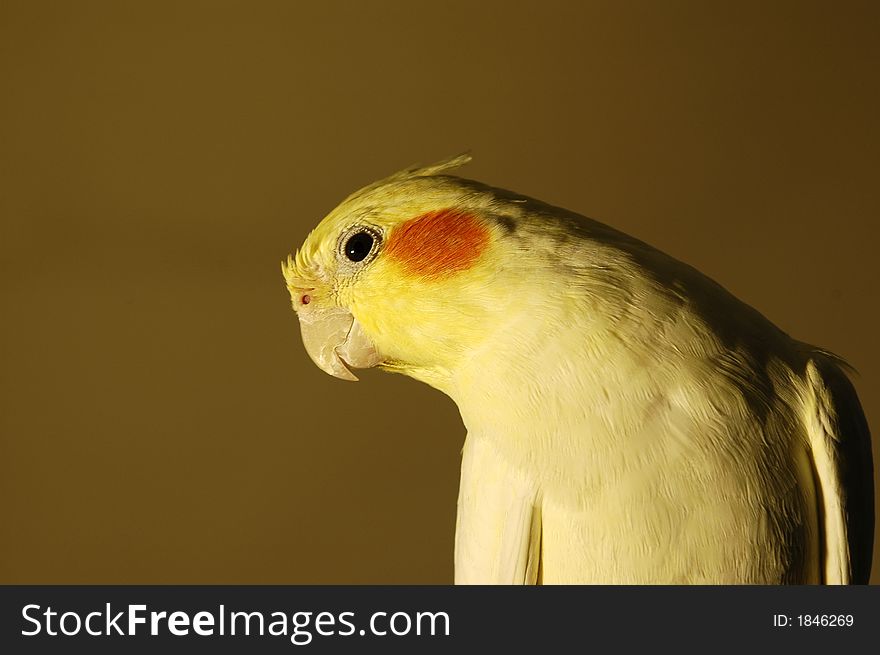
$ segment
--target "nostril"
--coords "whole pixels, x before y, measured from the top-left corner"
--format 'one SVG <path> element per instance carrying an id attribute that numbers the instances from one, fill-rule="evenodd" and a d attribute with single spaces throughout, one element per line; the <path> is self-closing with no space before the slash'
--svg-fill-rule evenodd
<path id="1" fill-rule="evenodd" d="M 309 294 L 304 294 L 301 298 L 301 302 L 303 305 L 307 305 L 311 302 L 311 298 Z"/>

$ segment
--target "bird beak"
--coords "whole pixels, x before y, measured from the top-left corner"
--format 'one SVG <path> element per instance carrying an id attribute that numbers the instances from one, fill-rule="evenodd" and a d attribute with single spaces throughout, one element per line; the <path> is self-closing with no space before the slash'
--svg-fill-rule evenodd
<path id="1" fill-rule="evenodd" d="M 379 363 L 381 359 L 372 341 L 363 330 L 360 324 L 348 310 L 341 308 L 303 308 L 297 311 L 304 345 L 309 356 L 318 367 L 332 376 L 345 380 L 358 381 L 357 377 L 352 373 L 351 368 L 369 368 Z"/>

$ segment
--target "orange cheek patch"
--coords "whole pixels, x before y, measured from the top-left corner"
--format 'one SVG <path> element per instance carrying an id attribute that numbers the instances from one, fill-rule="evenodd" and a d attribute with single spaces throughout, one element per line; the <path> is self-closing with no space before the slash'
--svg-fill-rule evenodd
<path id="1" fill-rule="evenodd" d="M 424 214 L 399 225 L 391 234 L 385 249 L 385 255 L 400 263 L 406 271 L 412 274 L 429 277 L 439 277 L 470 268 L 485 250 L 489 241 L 489 231 L 475 216 L 457 210 L 445 209 Z"/>

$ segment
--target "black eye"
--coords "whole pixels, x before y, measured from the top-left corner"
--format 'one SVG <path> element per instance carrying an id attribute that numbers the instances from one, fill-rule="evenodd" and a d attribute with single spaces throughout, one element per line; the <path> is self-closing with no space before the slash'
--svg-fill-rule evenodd
<path id="1" fill-rule="evenodd" d="M 349 238 L 345 244 L 344 249 L 345 254 L 348 259 L 354 262 L 359 262 L 365 259 L 371 251 L 375 240 L 373 235 L 366 231 L 362 231 L 356 233 Z"/>

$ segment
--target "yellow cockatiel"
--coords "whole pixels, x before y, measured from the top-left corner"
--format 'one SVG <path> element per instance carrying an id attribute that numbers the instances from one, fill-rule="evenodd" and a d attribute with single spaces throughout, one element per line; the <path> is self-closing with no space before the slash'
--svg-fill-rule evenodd
<path id="1" fill-rule="evenodd" d="M 408 375 L 447 393 L 459 407 L 467 432 L 463 453 L 455 547 L 456 583 L 867 583 L 873 542 L 873 474 L 870 435 L 857 397 L 834 355 L 794 340 L 698 271 L 608 226 L 529 198 L 443 173 L 470 160 L 463 155 L 431 166 L 406 170 L 356 192 L 330 213 L 282 266 L 309 355 L 321 369 L 342 379 L 356 380 L 350 369 L 376 366 Z"/>

